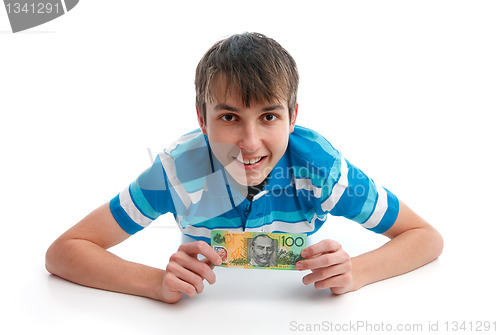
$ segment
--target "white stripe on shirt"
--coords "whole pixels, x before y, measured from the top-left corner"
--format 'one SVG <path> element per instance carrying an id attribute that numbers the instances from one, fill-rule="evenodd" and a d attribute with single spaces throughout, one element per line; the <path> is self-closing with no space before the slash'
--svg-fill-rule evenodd
<path id="1" fill-rule="evenodd" d="M 311 180 L 310 179 L 302 178 L 298 179 L 298 177 L 295 181 L 296 189 L 302 189 L 313 192 L 314 197 L 318 198 L 322 198 L 321 197 L 322 188 L 314 186 Z"/>
<path id="2" fill-rule="evenodd" d="M 197 191 L 192 193 L 187 192 L 184 186 L 177 176 L 175 169 L 175 165 L 174 161 L 171 156 L 161 153 L 161 160 L 163 167 L 166 172 L 167 177 L 171 185 L 181 200 L 183 204 L 186 209 L 192 204 L 199 202 L 203 193 L 203 189 Z"/>
<path id="3" fill-rule="evenodd" d="M 148 226 L 152 221 L 152 220 L 143 215 L 135 205 L 131 198 L 130 193 L 128 188 L 124 189 L 119 195 L 120 204 L 129 217 L 136 223 L 141 226 L 144 227 Z"/>
<path id="4" fill-rule="evenodd" d="M 361 225 L 366 228 L 373 228 L 377 226 L 380 222 L 385 214 L 388 207 L 387 193 L 383 187 L 377 186 L 378 197 L 376 206 L 373 213 L 367 221 Z"/>
<path id="5" fill-rule="evenodd" d="M 348 186 L 348 166 L 344 158 L 341 156 L 341 168 L 340 175 L 339 179 L 333 188 L 330 197 L 324 201 L 321 205 L 322 210 L 325 212 L 329 212 L 334 208 L 341 197 L 345 190 Z"/>

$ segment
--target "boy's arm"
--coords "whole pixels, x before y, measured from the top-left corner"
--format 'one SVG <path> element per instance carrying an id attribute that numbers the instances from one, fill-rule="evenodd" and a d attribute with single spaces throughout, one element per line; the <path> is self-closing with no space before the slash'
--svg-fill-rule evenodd
<path id="1" fill-rule="evenodd" d="M 443 240 L 440 234 L 433 227 L 414 212 L 405 204 L 401 200 L 398 217 L 394 225 L 383 234 L 391 239 L 389 242 L 377 249 L 351 259 L 337 242 L 329 240 L 324 240 L 303 250 L 302 255 L 306 260 L 297 263 L 299 270 L 312 270 L 311 274 L 305 276 L 303 280 L 305 284 L 314 284 L 317 289 L 330 288 L 333 293 L 338 294 L 356 290 L 368 284 L 408 272 L 430 262 L 435 259 L 441 254 L 443 246 Z"/>
<path id="2" fill-rule="evenodd" d="M 125 240 L 130 236 L 118 224 L 111 213 L 108 203 L 98 208 L 58 238 L 48 249 L 46 255 L 46 269 L 53 274 L 79 284 L 102 289 L 147 297 L 171 303 L 178 301 L 184 292 L 192 297 L 203 290 L 203 279 L 207 280 L 211 284 L 215 282 L 215 276 L 210 266 L 210 262 L 218 263 L 219 256 L 205 243 L 201 242 L 188 243 L 181 245 L 178 252 L 172 255 L 166 271 L 144 265 L 126 261 L 105 250 Z M 208 258 L 200 262 L 196 258 L 199 253 Z"/>
<path id="3" fill-rule="evenodd" d="M 438 231 L 427 222 L 408 207 L 407 205 L 400 201 L 400 208 L 397 220 L 391 228 L 382 234 L 392 239 L 381 247 L 375 250 L 353 258 L 352 260 L 353 282 L 353 290 L 358 289 L 368 284 L 408 272 L 424 265 L 436 259 L 441 255 L 444 243 L 442 237 Z"/>

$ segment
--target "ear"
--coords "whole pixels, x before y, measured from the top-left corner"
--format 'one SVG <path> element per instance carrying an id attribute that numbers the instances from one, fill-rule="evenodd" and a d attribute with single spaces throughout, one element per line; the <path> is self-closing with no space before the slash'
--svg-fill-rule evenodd
<path id="1" fill-rule="evenodd" d="M 208 135 L 206 129 L 206 122 L 204 121 L 202 116 L 198 108 L 198 106 L 196 106 L 197 118 L 199 125 L 199 126 L 201 130 L 204 135 Z"/>
<path id="2" fill-rule="evenodd" d="M 298 109 L 298 102 L 295 107 L 295 110 L 293 114 L 292 115 L 290 122 L 290 126 L 289 133 L 291 133 L 293 132 L 297 117 Z"/>

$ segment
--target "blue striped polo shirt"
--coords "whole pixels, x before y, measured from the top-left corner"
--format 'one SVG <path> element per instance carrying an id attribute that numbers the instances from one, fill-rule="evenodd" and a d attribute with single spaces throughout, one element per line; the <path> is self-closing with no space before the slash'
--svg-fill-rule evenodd
<path id="1" fill-rule="evenodd" d="M 153 164 L 125 189 L 110 201 L 110 210 L 118 223 L 128 234 L 133 234 L 146 227 L 162 214 L 172 213 L 182 233 L 198 240 L 210 241 L 211 230 L 216 229 L 238 232 L 279 232 L 312 234 L 318 230 L 326 220 L 328 213 L 348 218 L 377 233 L 383 233 L 392 226 L 398 216 L 399 202 L 396 196 L 385 188 L 377 185 L 359 169 L 350 163 L 321 135 L 307 128 L 296 126 L 290 135 L 287 150 L 270 173 L 264 188 L 249 201 L 231 179 L 222 165 L 212 153 L 207 137 L 199 130 L 184 135 L 157 156 Z"/>

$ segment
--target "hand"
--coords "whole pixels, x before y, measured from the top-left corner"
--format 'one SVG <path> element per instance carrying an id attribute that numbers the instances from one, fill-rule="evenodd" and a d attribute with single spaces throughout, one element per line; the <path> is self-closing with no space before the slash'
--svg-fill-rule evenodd
<path id="1" fill-rule="evenodd" d="M 351 259 L 338 242 L 331 240 L 324 240 L 302 250 L 301 256 L 306 259 L 296 263 L 297 270 L 311 270 L 313 272 L 303 277 L 303 284 L 308 285 L 314 283 L 315 289 L 321 289 L 330 288 L 331 292 L 335 294 L 342 294 L 352 290 L 353 284 Z"/>
<path id="2" fill-rule="evenodd" d="M 214 284 L 216 279 L 215 275 L 213 271 L 214 266 L 212 264 L 220 265 L 222 261 L 219 255 L 205 242 L 200 241 L 182 244 L 176 253 L 171 256 L 164 275 L 161 287 L 161 296 L 164 301 L 170 303 L 174 303 L 181 299 L 183 293 L 187 294 L 190 298 L 202 293 L 204 287 L 203 280 L 207 280 L 208 283 Z M 199 260 L 196 255 L 204 255 L 206 258 Z"/>

